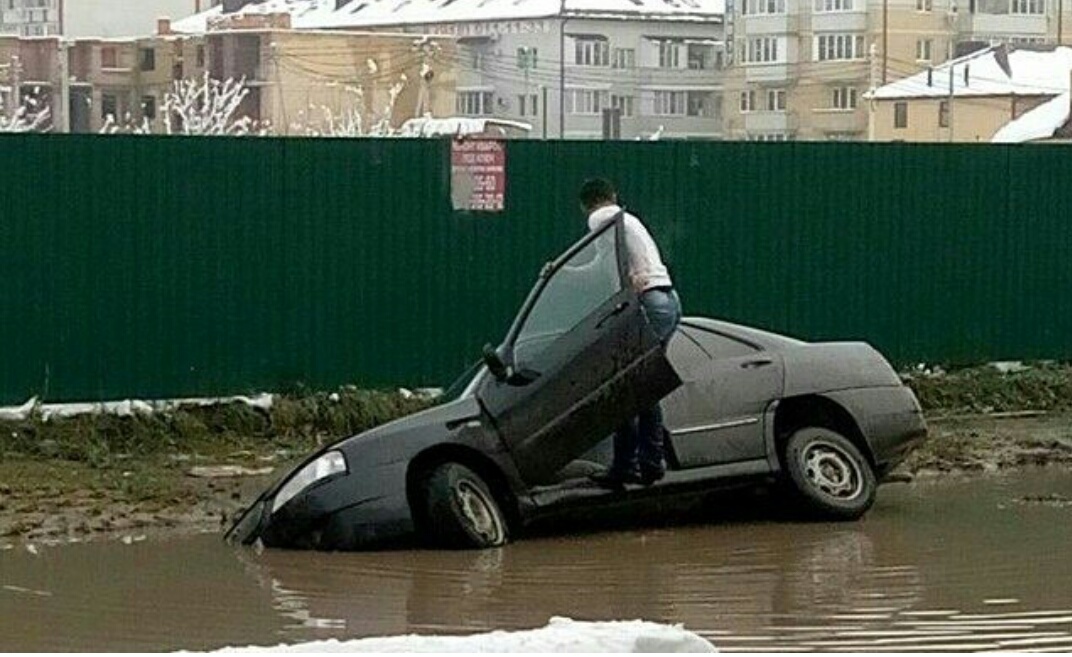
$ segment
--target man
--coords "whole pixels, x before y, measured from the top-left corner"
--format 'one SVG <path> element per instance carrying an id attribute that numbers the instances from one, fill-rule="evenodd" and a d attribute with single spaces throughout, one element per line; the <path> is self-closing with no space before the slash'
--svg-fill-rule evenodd
<path id="1" fill-rule="evenodd" d="M 665 345 L 673 334 L 681 318 L 680 301 L 657 246 L 642 222 L 632 214 L 624 213 L 623 223 L 629 280 L 639 298 L 647 319 Z M 622 426 L 615 433 L 613 462 L 608 472 L 592 477 L 596 482 L 607 487 L 618 488 L 628 482 L 649 485 L 665 476 L 665 467 L 663 457 L 663 418 L 660 404 L 656 404 Z M 587 215 L 589 229 L 595 231 L 616 217 L 623 210 L 619 207 L 616 190 L 611 183 L 603 179 L 592 179 L 584 182 L 579 195 L 582 208 Z"/>

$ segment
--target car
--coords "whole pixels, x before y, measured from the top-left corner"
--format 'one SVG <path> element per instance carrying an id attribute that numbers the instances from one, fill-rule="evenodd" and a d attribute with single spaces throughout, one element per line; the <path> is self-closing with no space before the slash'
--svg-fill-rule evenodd
<path id="1" fill-rule="evenodd" d="M 502 545 L 533 522 L 563 509 L 598 511 L 608 501 L 627 504 L 657 495 L 663 500 L 733 484 L 774 481 L 809 515 L 834 520 L 856 520 L 872 506 L 879 482 L 926 436 L 927 428 L 917 399 L 880 352 L 863 342 L 807 342 L 715 319 L 687 316 L 667 344 L 661 343 L 645 318 L 637 295 L 628 283 L 621 218 L 587 235 L 545 266 L 499 347 L 485 346 L 482 359 L 459 378 L 436 406 L 322 447 L 269 488 L 239 518 L 224 537 L 231 543 L 328 550 L 373 548 L 418 539 L 430 545 L 448 548 L 486 548 Z M 617 426 L 661 399 L 667 424 L 667 474 L 655 483 L 608 490 L 585 476 L 608 458 L 607 438 Z"/>

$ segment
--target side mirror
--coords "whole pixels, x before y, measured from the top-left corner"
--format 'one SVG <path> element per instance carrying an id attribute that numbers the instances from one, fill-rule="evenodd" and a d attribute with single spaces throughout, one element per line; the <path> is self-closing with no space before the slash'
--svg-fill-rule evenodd
<path id="1" fill-rule="evenodd" d="M 528 368 L 522 368 L 518 370 L 512 371 L 506 379 L 507 383 L 514 386 L 523 386 L 532 383 L 538 379 L 540 375 L 540 373 Z"/>
<path id="2" fill-rule="evenodd" d="M 504 360 L 497 350 L 490 344 L 486 344 L 483 348 L 483 361 L 493 376 L 500 381 L 506 380 L 509 376 L 508 368 Z"/>

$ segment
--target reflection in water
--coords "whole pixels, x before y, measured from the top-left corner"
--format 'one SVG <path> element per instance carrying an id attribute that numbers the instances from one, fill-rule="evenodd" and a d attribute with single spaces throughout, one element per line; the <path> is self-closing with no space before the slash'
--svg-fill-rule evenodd
<path id="1" fill-rule="evenodd" d="M 215 537 L 127 546 L 98 544 L 46 550 L 35 556 L 20 550 L 0 553 L 0 650 L 91 649 L 98 650 L 196 648 L 414 633 L 457 633 L 542 626 L 556 614 L 584 620 L 637 619 L 684 624 L 725 650 L 879 650 L 1072 649 L 1072 561 L 1064 556 L 1072 535 L 1072 509 L 1004 504 L 1021 491 L 1072 493 L 1072 475 L 885 488 L 875 509 L 861 522 L 841 524 L 771 522 L 756 518 L 707 525 L 534 538 L 501 549 L 479 552 L 400 552 L 337 554 L 229 549 Z"/>

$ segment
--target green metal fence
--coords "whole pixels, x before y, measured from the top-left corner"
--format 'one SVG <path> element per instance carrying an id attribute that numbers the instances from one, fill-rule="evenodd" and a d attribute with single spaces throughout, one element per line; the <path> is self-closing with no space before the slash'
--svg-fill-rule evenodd
<path id="1" fill-rule="evenodd" d="M 617 181 L 627 205 L 647 221 L 672 267 L 687 313 L 723 317 L 810 339 L 865 339 L 899 362 L 1072 357 L 1072 229 L 1072 151 L 1062 147 L 788 143 L 511 142 L 508 149 L 507 211 L 497 214 L 454 213 L 450 207 L 450 145 L 444 141 L 392 140 L 219 139 L 71 136 L 11 136 L 0 139 L 0 403 L 16 403 L 36 394 L 52 400 L 174 397 L 306 386 L 443 384 L 478 355 L 481 344 L 499 339 L 541 265 L 586 229 L 574 197 L 583 178 L 601 174 Z"/>

